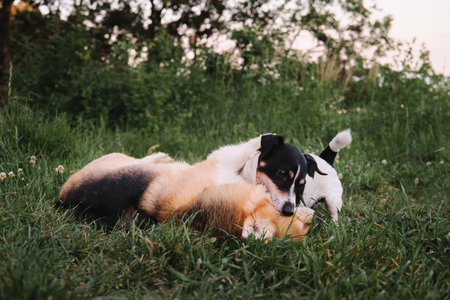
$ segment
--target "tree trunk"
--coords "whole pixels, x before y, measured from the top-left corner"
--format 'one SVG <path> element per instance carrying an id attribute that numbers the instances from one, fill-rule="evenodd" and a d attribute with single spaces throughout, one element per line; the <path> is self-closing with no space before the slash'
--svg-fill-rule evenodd
<path id="1" fill-rule="evenodd" d="M 11 58 L 10 53 L 10 32 L 9 28 L 10 19 L 11 7 L 13 0 L 2 0 L 2 5 L 0 11 L 0 107 L 5 106 L 7 97 L 8 97 L 10 68 L 10 62 Z"/>

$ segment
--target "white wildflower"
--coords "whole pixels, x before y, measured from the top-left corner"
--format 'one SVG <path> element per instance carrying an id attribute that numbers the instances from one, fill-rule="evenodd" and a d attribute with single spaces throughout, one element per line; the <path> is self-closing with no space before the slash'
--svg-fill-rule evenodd
<path id="1" fill-rule="evenodd" d="M 64 171 L 64 166 L 60 165 L 58 165 L 58 166 L 55 170 L 57 173 L 62 174 Z"/>
<path id="2" fill-rule="evenodd" d="M 418 185 L 419 183 L 419 178 L 415 178 L 414 181 L 415 185 Z"/>
<path id="3" fill-rule="evenodd" d="M 2 181 L 6 179 L 7 177 L 6 173 L 5 172 L 1 172 L 0 175 L 0 180 Z"/>
<path id="4" fill-rule="evenodd" d="M 17 172 L 18 174 L 22 174 L 23 173 L 23 169 L 22 168 L 18 168 Z"/>
<path id="5" fill-rule="evenodd" d="M 31 156 L 29 163 L 31 164 L 35 164 L 37 159 L 36 156 L 32 155 L 34 156 Z"/>
<path id="6" fill-rule="evenodd" d="M 429 166 L 432 164 L 429 160 L 427 163 L 426 161 L 426 165 Z"/>
<path id="7" fill-rule="evenodd" d="M 403 109 L 404 108 L 404 104 L 400 104 L 400 108 Z"/>
<path id="8" fill-rule="evenodd" d="M 384 159 L 380 162 L 384 165 L 388 164 L 387 163 L 387 160 L 385 159 Z"/>
<path id="9" fill-rule="evenodd" d="M 12 171 L 8 173 L 9 178 L 10 177 L 14 177 L 15 175 L 13 171 Z"/>

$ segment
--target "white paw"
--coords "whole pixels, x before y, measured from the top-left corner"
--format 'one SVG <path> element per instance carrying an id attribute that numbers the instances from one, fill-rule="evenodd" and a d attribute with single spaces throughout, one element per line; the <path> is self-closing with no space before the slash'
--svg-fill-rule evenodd
<path id="1" fill-rule="evenodd" d="M 275 227 L 271 224 L 269 220 L 265 219 L 255 219 L 257 220 L 252 220 L 252 222 L 244 222 L 243 230 L 241 235 L 243 238 L 247 238 L 251 235 L 253 235 L 258 239 L 271 239 L 275 234 Z"/>
<path id="2" fill-rule="evenodd" d="M 296 211 L 296 215 L 301 222 L 308 224 L 312 223 L 312 222 L 314 215 L 314 210 L 310 208 L 306 207 L 298 207 Z"/>
<path id="3" fill-rule="evenodd" d="M 244 239 L 248 238 L 251 234 L 255 234 L 254 228 L 251 226 L 247 226 L 249 227 L 244 227 L 241 235 Z"/>
<path id="4" fill-rule="evenodd" d="M 168 154 L 161 152 L 157 152 L 159 153 L 152 154 L 147 156 L 142 159 L 145 163 L 169 163 L 174 161 Z"/>

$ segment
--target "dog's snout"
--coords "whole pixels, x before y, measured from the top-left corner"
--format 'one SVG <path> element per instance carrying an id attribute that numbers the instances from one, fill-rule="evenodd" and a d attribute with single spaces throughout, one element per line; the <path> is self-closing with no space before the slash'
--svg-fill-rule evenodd
<path id="1" fill-rule="evenodd" d="M 282 210 L 282 214 L 285 216 L 290 216 L 294 214 L 294 207 L 291 202 L 287 202 L 283 205 Z"/>

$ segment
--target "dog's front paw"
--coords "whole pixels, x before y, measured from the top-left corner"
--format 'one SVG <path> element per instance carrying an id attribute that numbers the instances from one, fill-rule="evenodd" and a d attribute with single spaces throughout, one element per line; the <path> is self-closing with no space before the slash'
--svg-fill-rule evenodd
<path id="1" fill-rule="evenodd" d="M 249 235 L 254 234 L 255 230 L 254 229 L 254 219 L 251 217 L 249 217 L 244 220 L 242 234 L 241 233 L 242 238 L 247 239 Z"/>
<path id="2" fill-rule="evenodd" d="M 253 235 L 258 239 L 270 239 L 275 235 L 276 231 L 275 227 L 269 220 L 265 219 L 256 219 L 252 217 L 248 217 L 244 222 L 243 230 L 241 236 L 246 239 L 247 238 L 251 235 Z"/>
<path id="3" fill-rule="evenodd" d="M 274 226 L 267 220 L 260 220 L 256 222 L 255 238 L 260 239 L 272 239 L 272 238 L 275 234 L 276 230 Z"/>
<path id="4" fill-rule="evenodd" d="M 298 207 L 296 211 L 296 215 L 298 219 L 302 222 L 307 224 L 311 224 L 313 220 L 315 212 L 313 209 L 306 207 Z"/>

